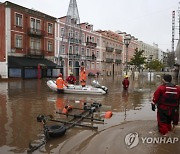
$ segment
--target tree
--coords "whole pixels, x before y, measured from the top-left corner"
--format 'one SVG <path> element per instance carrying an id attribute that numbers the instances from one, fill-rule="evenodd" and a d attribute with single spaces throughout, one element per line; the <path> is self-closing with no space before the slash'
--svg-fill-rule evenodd
<path id="1" fill-rule="evenodd" d="M 167 53 L 167 65 L 172 68 L 173 66 L 174 68 L 175 60 L 175 52 L 171 52 Z"/>
<path id="2" fill-rule="evenodd" d="M 138 51 L 138 47 L 137 49 L 136 47 L 135 52 L 129 63 L 130 65 L 134 65 L 136 70 L 137 68 L 138 70 L 139 72 L 140 70 L 142 65 L 146 63 L 145 62 L 146 58 L 143 56 L 144 50 Z"/>
<path id="3" fill-rule="evenodd" d="M 163 67 L 164 69 L 164 66 L 162 62 L 156 59 L 154 60 L 153 60 L 149 62 L 146 63 L 146 67 L 150 69 L 151 70 L 160 71 Z"/>

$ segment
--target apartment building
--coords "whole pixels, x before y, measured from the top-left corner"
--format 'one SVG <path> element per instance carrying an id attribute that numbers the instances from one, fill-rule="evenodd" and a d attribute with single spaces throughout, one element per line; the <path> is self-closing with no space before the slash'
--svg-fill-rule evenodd
<path id="1" fill-rule="evenodd" d="M 114 32 L 110 31 L 105 31 L 99 30 L 97 31 L 100 35 L 101 33 L 100 40 L 100 47 L 101 67 L 101 74 L 110 76 L 111 75 L 118 75 L 122 73 L 122 54 L 123 40 L 122 36 Z"/>
<path id="2" fill-rule="evenodd" d="M 67 16 L 57 19 L 57 20 L 55 28 L 56 37 L 55 38 L 55 62 L 60 65 L 61 69 L 61 72 L 65 75 L 63 76 L 68 76 L 70 72 L 73 72 L 77 77 L 79 74 L 80 66 L 85 66 L 87 74 L 92 73 L 94 74 L 100 71 L 100 63 L 99 65 L 100 58 L 99 41 L 100 37 L 99 34 L 94 31 L 93 30 L 93 25 L 91 25 L 87 23 L 79 23 L 79 24 L 75 22 L 75 19 L 71 18 L 68 21 L 68 16 Z"/>
<path id="3" fill-rule="evenodd" d="M 158 55 L 159 51 L 158 46 L 156 44 L 152 45 L 150 45 L 146 43 L 145 43 L 142 41 L 138 41 L 138 49 L 140 50 L 144 50 L 144 56 L 146 57 L 147 61 L 152 61 L 150 60 L 158 59 Z"/>
<path id="4" fill-rule="evenodd" d="M 0 44 L 0 72 L 1 76 L 5 78 L 10 77 L 35 78 L 39 78 L 43 77 L 52 76 L 53 72 L 57 65 L 52 62 L 54 59 L 54 42 L 55 26 L 56 18 L 50 16 L 36 10 L 29 9 L 19 5 L 7 1 L 0 4 L 0 37 L 1 35 Z"/>

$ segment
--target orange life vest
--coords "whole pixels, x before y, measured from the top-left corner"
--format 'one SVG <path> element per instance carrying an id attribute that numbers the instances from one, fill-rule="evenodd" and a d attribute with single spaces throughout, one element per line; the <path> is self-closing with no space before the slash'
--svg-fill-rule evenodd
<path id="1" fill-rule="evenodd" d="M 58 77 L 56 81 L 57 89 L 63 89 L 63 85 L 67 86 L 66 82 L 60 77 L 59 78 Z"/>
<path id="2" fill-rule="evenodd" d="M 82 86 L 86 85 L 86 74 L 85 70 L 82 70 L 80 73 L 80 81 Z"/>

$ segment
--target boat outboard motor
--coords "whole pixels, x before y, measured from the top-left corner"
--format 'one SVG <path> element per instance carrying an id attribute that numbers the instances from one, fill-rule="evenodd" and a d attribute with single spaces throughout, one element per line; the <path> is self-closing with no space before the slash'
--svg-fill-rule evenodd
<path id="1" fill-rule="evenodd" d="M 105 86 L 101 86 L 97 80 L 93 80 L 91 84 L 93 85 L 91 86 L 94 86 L 96 88 L 100 88 L 106 92 L 107 93 L 108 92 L 108 88 Z"/>

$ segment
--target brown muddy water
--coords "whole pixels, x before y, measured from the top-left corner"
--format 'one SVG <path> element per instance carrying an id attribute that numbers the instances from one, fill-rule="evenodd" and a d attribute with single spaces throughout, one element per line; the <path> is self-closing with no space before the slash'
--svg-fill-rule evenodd
<path id="1" fill-rule="evenodd" d="M 161 83 L 160 79 L 156 78 L 150 82 L 147 77 L 142 77 L 138 80 L 130 79 L 130 86 L 128 92 L 124 92 L 121 84 L 122 80 L 121 76 L 115 78 L 111 77 L 103 78 L 99 78 L 100 84 L 107 86 L 109 90 L 108 94 L 102 96 L 67 94 L 57 94 L 49 89 L 46 84 L 47 79 L 37 80 L 39 79 L 29 80 L 21 80 L 1 81 L 0 84 L 0 153 L 4 154 L 19 153 L 27 153 L 28 145 L 30 141 L 39 140 L 42 136 L 42 123 L 37 123 L 36 118 L 39 114 L 52 115 L 56 118 L 60 118 L 60 115 L 56 115 L 56 111 L 61 111 L 64 105 L 71 104 L 72 106 L 81 107 L 84 102 L 90 103 L 95 102 L 101 103 L 102 107 L 100 112 L 96 113 L 97 117 L 103 118 L 106 111 L 110 110 L 114 113 L 111 119 L 105 119 L 104 124 L 98 123 L 92 123 L 86 120 L 86 123 L 96 126 L 98 126 L 98 131 L 80 127 L 74 127 L 68 130 L 64 136 L 56 139 L 49 140 L 47 144 L 34 152 L 35 153 L 58 153 L 65 154 L 78 153 L 78 148 L 73 152 L 73 148 L 80 144 L 82 148 L 84 139 L 88 138 L 93 139 L 93 135 L 98 135 L 98 133 L 111 127 L 126 121 L 143 120 L 155 120 L 156 118 L 155 112 L 151 111 L 150 101 L 155 88 Z M 92 79 L 89 78 L 89 84 Z"/>

